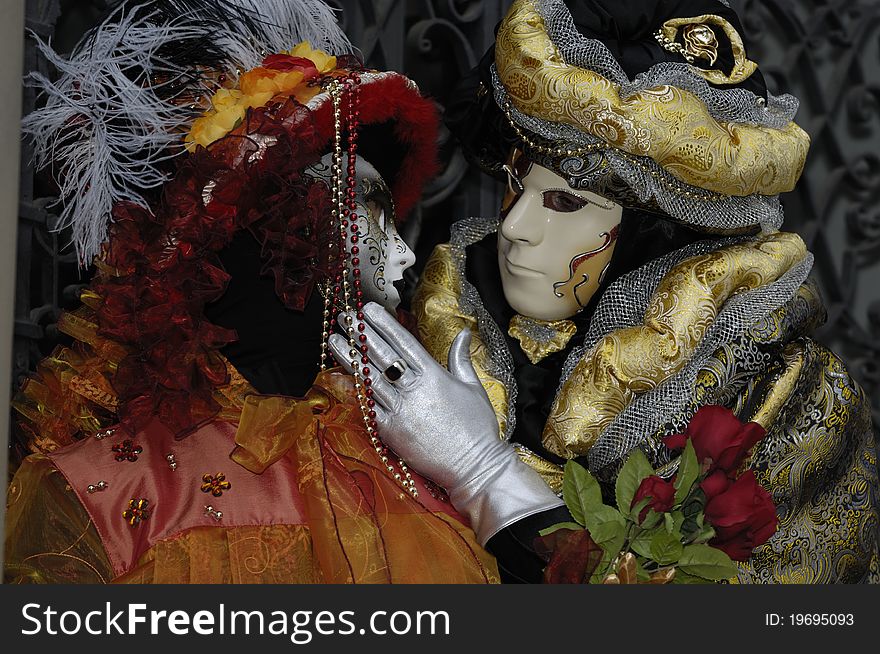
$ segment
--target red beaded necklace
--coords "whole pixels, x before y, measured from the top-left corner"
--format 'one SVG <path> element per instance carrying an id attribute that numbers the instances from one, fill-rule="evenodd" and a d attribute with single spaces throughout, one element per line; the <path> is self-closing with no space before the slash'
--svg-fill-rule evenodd
<path id="1" fill-rule="evenodd" d="M 329 359 L 328 340 L 331 332 L 337 325 L 336 316 L 343 312 L 345 325 L 340 325 L 348 340 L 356 392 L 364 423 L 372 444 L 386 469 L 413 497 L 418 497 L 418 489 L 404 460 L 398 459 L 399 470 L 395 468 L 389 457 L 389 451 L 379 437 L 372 386 L 371 371 L 367 365 L 369 348 L 365 331 L 359 250 L 360 236 L 356 220 L 356 161 L 358 141 L 359 112 L 358 107 L 360 79 L 357 72 L 352 72 L 344 78 L 329 80 L 327 88 L 333 103 L 334 125 L 334 147 L 331 174 L 332 220 L 339 233 L 339 242 L 331 245 L 328 261 L 334 273 L 324 288 L 324 301 L 321 358 L 321 370 L 326 370 Z M 343 158 L 347 155 L 347 175 L 343 175 Z M 347 136 L 347 152 L 343 151 L 344 136 Z"/>

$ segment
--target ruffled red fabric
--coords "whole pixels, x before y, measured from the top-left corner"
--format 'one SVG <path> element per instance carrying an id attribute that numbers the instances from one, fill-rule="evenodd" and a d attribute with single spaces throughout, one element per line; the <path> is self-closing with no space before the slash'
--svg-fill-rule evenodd
<path id="1" fill-rule="evenodd" d="M 227 382 L 227 370 L 218 349 L 237 338 L 234 332 L 209 323 L 204 317 L 204 305 L 222 296 L 229 278 L 220 266 L 215 253 L 229 243 L 237 229 L 249 229 L 263 246 L 264 272 L 274 276 L 277 294 L 289 308 L 302 310 L 320 280 L 330 273 L 327 244 L 336 236 L 330 233 L 330 195 L 326 185 L 301 172 L 328 151 L 333 138 L 332 106 L 329 100 L 309 109 L 291 98 L 249 111 L 243 124 L 221 140 L 184 158 L 152 212 L 133 204 L 120 202 L 114 209 L 109 241 L 91 288 L 103 299 L 96 313 L 100 334 L 124 346 L 130 354 L 119 364 L 113 385 L 119 399 L 119 418 L 122 426 L 133 432 L 143 428 L 154 415 L 180 438 L 215 416 L 220 408 L 213 398 L 215 388 Z M 420 97 L 407 79 L 393 73 L 379 83 L 364 84 L 361 91 L 360 124 L 398 120 L 393 133 L 408 146 L 391 191 L 406 188 L 396 200 L 402 215 L 418 200 L 423 184 L 436 168 L 436 114 L 431 103 Z M 420 130 L 412 121 L 423 120 Z"/>

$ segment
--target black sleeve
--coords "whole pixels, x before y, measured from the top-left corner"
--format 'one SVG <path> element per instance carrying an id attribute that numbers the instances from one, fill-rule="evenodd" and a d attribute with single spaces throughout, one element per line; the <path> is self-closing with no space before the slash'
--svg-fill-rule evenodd
<path id="1" fill-rule="evenodd" d="M 539 531 L 559 522 L 569 522 L 573 520 L 568 510 L 564 505 L 553 509 L 529 516 L 505 528 L 491 538 L 486 547 L 496 558 L 503 583 L 541 583 L 543 570 L 547 562 L 535 552 L 534 541 L 539 535 Z"/>

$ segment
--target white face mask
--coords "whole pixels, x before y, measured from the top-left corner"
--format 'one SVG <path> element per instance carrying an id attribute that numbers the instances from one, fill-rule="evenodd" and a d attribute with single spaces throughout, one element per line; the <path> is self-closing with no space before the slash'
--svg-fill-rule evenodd
<path id="1" fill-rule="evenodd" d="M 394 283 L 403 280 L 404 271 L 415 263 L 415 255 L 399 235 L 396 226 L 392 196 L 384 180 L 375 168 L 366 160 L 357 155 L 355 167 L 357 181 L 355 202 L 357 215 L 356 220 L 359 235 L 358 250 L 359 267 L 361 271 L 361 288 L 367 301 L 377 302 L 393 312 L 402 300 Z M 320 162 L 307 169 L 306 173 L 323 180 L 330 186 L 331 178 L 332 154 L 327 154 Z M 350 256 L 353 245 L 349 240 L 348 245 Z"/>
<path id="2" fill-rule="evenodd" d="M 515 154 L 511 165 L 506 167 L 510 180 L 502 211 L 503 220 L 498 237 L 498 258 L 504 295 L 510 305 L 521 315 L 547 321 L 570 318 L 583 309 L 594 295 L 611 260 L 622 215 L 622 206 L 589 191 L 571 189 L 564 179 L 551 170 L 535 164 L 517 174 Z"/>

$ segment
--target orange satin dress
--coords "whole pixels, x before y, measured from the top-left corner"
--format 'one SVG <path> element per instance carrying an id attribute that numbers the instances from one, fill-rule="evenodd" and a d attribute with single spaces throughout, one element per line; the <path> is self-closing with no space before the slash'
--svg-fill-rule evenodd
<path id="1" fill-rule="evenodd" d="M 223 409 L 219 415 L 180 441 L 156 419 L 133 437 L 105 432 L 24 459 L 9 487 L 5 576 L 8 583 L 498 583 L 495 559 L 477 544 L 473 532 L 436 486 L 415 474 L 419 497 L 413 499 L 387 471 L 364 430 L 350 377 L 334 369 L 320 374 L 305 399 L 259 395 L 229 366 L 233 382 L 217 390 Z"/>

